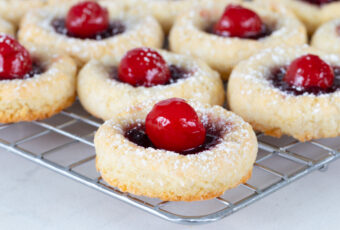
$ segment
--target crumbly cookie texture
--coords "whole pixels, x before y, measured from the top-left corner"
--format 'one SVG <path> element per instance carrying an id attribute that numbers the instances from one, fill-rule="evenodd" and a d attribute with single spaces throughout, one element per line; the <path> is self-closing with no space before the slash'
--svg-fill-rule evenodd
<path id="1" fill-rule="evenodd" d="M 340 30 L 336 28 L 340 26 L 340 19 L 335 19 L 324 24 L 317 29 L 312 38 L 311 42 L 311 46 L 312 46 L 320 50 L 330 53 L 340 54 Z"/>
<path id="2" fill-rule="evenodd" d="M 273 47 L 284 44 L 289 45 L 303 44 L 307 42 L 306 29 L 296 18 L 280 5 L 274 4 L 265 4 L 243 3 L 240 5 L 255 11 L 269 27 L 274 29 L 271 35 L 257 40 L 223 37 L 205 32 L 206 29 L 218 20 L 224 8 L 219 7 L 201 8 L 188 12 L 177 19 L 170 33 L 170 48 L 175 52 L 191 55 L 200 58 L 208 63 L 214 69 L 220 72 L 224 80 L 227 79 L 231 70 L 236 64 L 254 54 L 265 48 Z"/>
<path id="3" fill-rule="evenodd" d="M 163 32 L 161 27 L 157 21 L 150 16 L 140 16 L 129 13 L 123 8 L 122 3 L 104 2 L 100 4 L 109 9 L 110 19 L 122 21 L 126 28 L 125 32 L 109 38 L 101 40 L 85 39 L 72 38 L 61 34 L 56 33 L 54 29 L 51 25 L 51 21 L 56 18 L 65 18 L 71 4 L 61 4 L 56 7 L 51 6 L 28 13 L 22 21 L 18 35 L 19 41 L 23 44 L 30 50 L 36 50 L 47 54 L 59 52 L 67 54 L 76 60 L 78 65 L 82 65 L 92 59 L 100 60 L 103 62 L 108 62 L 113 58 L 117 56 L 121 56 L 130 49 L 143 46 L 155 48 L 160 48 L 163 44 Z"/>
<path id="4" fill-rule="evenodd" d="M 283 134 L 287 134 L 301 141 L 307 141 L 313 139 L 335 137 L 340 135 L 340 91 L 338 90 L 333 93 L 319 95 L 315 95 L 307 93 L 299 96 L 292 95 L 272 86 L 271 82 L 267 79 L 270 75 L 270 71 L 274 68 L 288 65 L 296 58 L 309 53 L 319 55 L 323 60 L 332 65 L 337 65 L 340 61 L 340 56 L 328 54 L 306 46 L 298 46 L 296 47 L 279 47 L 264 50 L 251 58 L 238 64 L 233 71 L 229 80 L 227 95 L 227 99 L 231 110 L 242 117 L 247 121 L 252 124 L 254 129 L 264 132 L 270 135 L 279 137 Z"/>
<path id="5" fill-rule="evenodd" d="M 110 76 L 114 66 L 119 66 L 119 59 L 113 62 L 109 65 L 105 65 L 95 60 L 88 63 L 80 72 L 78 76 L 77 92 L 81 103 L 85 109 L 95 116 L 105 120 L 110 119 L 115 116 L 124 114 L 129 112 L 125 108 L 139 105 L 144 102 L 152 99 L 158 101 L 169 98 L 176 97 L 187 99 L 193 99 L 205 103 L 213 105 L 223 105 L 225 97 L 224 88 L 223 84 L 217 72 L 213 71 L 202 61 L 187 57 L 183 55 L 175 54 L 166 51 L 158 50 L 169 65 L 172 64 L 181 67 L 190 72 L 190 77 L 181 79 L 174 83 L 166 85 L 160 85 L 147 88 L 145 87 L 133 87 L 127 83 L 119 82 Z"/>
<path id="6" fill-rule="evenodd" d="M 20 21 L 25 14 L 30 10 L 38 8 L 43 6 L 47 3 L 46 2 L 45 0 L 1 0 L 0 3 L 0 14 L 2 18 L 9 21 L 15 25 L 17 27 L 20 22 Z"/>
<path id="7" fill-rule="evenodd" d="M 0 19 L 0 33 L 2 33 L 13 36 L 14 38 L 15 34 L 15 30 L 13 25 L 7 21 L 1 18 Z"/>
<path id="8" fill-rule="evenodd" d="M 153 103 L 144 103 L 131 109 L 130 113 L 125 116 L 118 116 L 106 122 L 100 127 L 95 136 L 96 160 L 96 166 L 105 181 L 125 192 L 172 201 L 190 201 L 210 199 L 223 194 L 227 190 L 247 181 L 250 177 L 257 152 L 257 142 L 256 137 L 250 125 L 245 122 L 239 117 L 219 106 L 213 106 L 203 105 L 196 102 L 190 102 L 200 117 L 203 123 L 212 122 L 225 128 L 221 142 L 209 150 L 194 155 L 182 155 L 170 151 L 140 147 L 124 138 L 124 128 L 132 123 L 143 122 L 148 112 L 152 109 Z"/>
<path id="9" fill-rule="evenodd" d="M 299 0 L 254 0 L 257 2 L 270 2 L 274 4 L 282 4 L 291 9 L 298 18 L 304 23 L 307 28 L 309 34 L 313 34 L 314 31 L 322 24 L 330 20 L 340 17 L 340 2 L 334 2 L 326 4 L 321 7 L 310 3 Z"/>
<path id="10" fill-rule="evenodd" d="M 7 80 L 0 81 L 0 123 L 9 123 L 23 121 L 32 121 L 47 118 L 57 113 L 71 105 L 74 102 L 76 94 L 76 65 L 71 58 L 64 56 L 58 56 L 44 62 L 43 64 L 47 70 L 43 73 L 27 79 Z"/>
<path id="11" fill-rule="evenodd" d="M 6 34 L 10 35 L 14 37 L 15 35 L 15 30 L 13 25 L 9 22 L 1 18 L 0 19 L 0 33 Z"/>

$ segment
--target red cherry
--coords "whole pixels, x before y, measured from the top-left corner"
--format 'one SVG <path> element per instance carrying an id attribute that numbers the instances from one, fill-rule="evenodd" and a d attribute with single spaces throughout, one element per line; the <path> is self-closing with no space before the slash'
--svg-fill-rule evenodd
<path id="1" fill-rule="evenodd" d="M 11 37 L 7 35 L 0 35 L 0 79 L 22 79 L 26 73 L 28 73 L 32 68 L 32 61 L 29 52 L 17 41 Z"/>
<path id="2" fill-rule="evenodd" d="M 166 62 L 159 53 L 149 48 L 137 48 L 132 50 L 131 50 L 125 54 L 120 63 L 118 73 L 119 71 L 119 79 L 124 82 L 128 83 L 134 86 L 141 86 L 150 87 L 155 85 L 164 84 L 169 81 L 170 77 L 170 71 L 168 66 Z"/>
<path id="3" fill-rule="evenodd" d="M 148 137 L 157 148 L 165 149 L 166 150 L 180 152 L 197 147 L 203 144 L 205 140 L 206 130 L 194 109 L 182 99 L 177 98 L 173 98 L 158 102 L 147 116 L 145 126 Z"/>
<path id="4" fill-rule="evenodd" d="M 294 60 L 290 65 L 284 78 L 284 81 L 291 85 L 307 88 L 314 87 L 319 87 L 325 89 L 329 88 L 332 86 L 334 79 L 334 74 L 332 69 L 330 65 L 329 65 L 317 56 L 315 55 L 309 54 L 300 57 Z"/>
<path id="5" fill-rule="evenodd" d="M 263 23 L 260 17 L 253 11 L 245 8 L 239 5 L 230 4 L 226 8 L 222 16 L 219 21 L 215 24 L 214 29 L 214 33 L 221 36 L 246 38 L 255 36 L 261 33 Z"/>
<path id="6" fill-rule="evenodd" d="M 71 33 L 81 38 L 91 37 L 95 35 L 100 32 L 104 31 L 108 28 L 109 24 L 109 15 L 107 9 L 101 7 L 98 3 L 90 1 L 85 1 L 77 4 L 72 7 L 67 14 L 66 23 L 67 30 Z"/>

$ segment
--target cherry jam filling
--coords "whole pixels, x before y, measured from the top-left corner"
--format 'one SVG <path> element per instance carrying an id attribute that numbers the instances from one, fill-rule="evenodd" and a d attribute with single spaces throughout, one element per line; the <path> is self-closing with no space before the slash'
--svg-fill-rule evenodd
<path id="1" fill-rule="evenodd" d="M 182 79 L 188 78 L 191 74 L 190 72 L 183 68 L 175 65 L 169 65 L 169 68 L 171 76 L 168 82 L 165 84 L 163 85 L 167 85 L 175 83 L 179 80 Z M 119 78 L 118 75 L 118 69 L 117 67 L 113 67 L 110 74 L 111 78 L 117 81 L 122 82 Z"/>
<path id="2" fill-rule="evenodd" d="M 37 61 L 35 61 L 32 63 L 32 67 L 31 71 L 30 71 L 21 77 L 19 78 L 1 78 L 1 80 L 9 80 L 22 79 L 26 79 L 34 77 L 36 75 L 41 74 L 45 72 L 45 68 Z"/>
<path id="3" fill-rule="evenodd" d="M 323 6 L 322 5 L 334 2 L 340 1 L 340 0 L 299 0 L 305 2 L 319 6 Z"/>
<path id="4" fill-rule="evenodd" d="M 267 25 L 266 24 L 262 24 L 261 31 L 259 34 L 247 36 L 248 37 L 243 37 L 243 39 L 247 39 L 258 40 L 262 38 L 264 38 L 271 35 L 273 31 L 273 29 Z M 223 36 L 215 33 L 214 31 L 214 27 L 215 23 L 214 23 L 210 25 L 205 29 L 205 33 L 206 32 L 210 34 L 213 34 L 217 36 L 227 37 L 229 36 Z"/>
<path id="5" fill-rule="evenodd" d="M 207 123 L 209 124 L 204 125 L 206 130 L 206 133 L 205 142 L 201 145 L 195 148 L 189 149 L 181 152 L 177 152 L 180 154 L 185 155 L 197 154 L 204 151 L 209 150 L 221 142 L 222 138 L 223 130 L 226 130 L 221 127 L 217 127 L 216 125 L 211 122 Z M 136 144 L 145 148 L 146 148 L 150 147 L 155 148 L 151 141 L 148 137 L 145 131 L 145 125 L 140 123 L 136 123 L 138 124 L 133 124 L 129 126 L 125 129 L 125 133 L 124 136 L 130 141 Z"/>
<path id="6" fill-rule="evenodd" d="M 89 37 L 86 37 L 86 39 L 102 40 L 111 37 L 115 36 L 122 33 L 126 30 L 125 26 L 122 22 L 118 21 L 114 21 L 109 24 L 109 25 L 108 29 L 102 32 L 98 33 L 93 36 Z M 52 20 L 51 25 L 57 33 L 68 36 L 69 37 L 80 38 L 67 30 L 65 22 L 65 19 L 59 18 L 57 18 Z"/>
<path id="7" fill-rule="evenodd" d="M 306 93 L 317 95 L 332 93 L 340 89 L 340 66 L 332 66 L 334 73 L 334 82 L 331 88 L 324 89 L 320 87 L 307 87 L 309 88 L 298 87 L 289 84 L 283 80 L 285 76 L 287 71 L 287 67 L 282 67 L 276 68 L 271 71 L 271 74 L 268 79 L 272 84 L 275 87 L 281 90 L 297 96 Z"/>

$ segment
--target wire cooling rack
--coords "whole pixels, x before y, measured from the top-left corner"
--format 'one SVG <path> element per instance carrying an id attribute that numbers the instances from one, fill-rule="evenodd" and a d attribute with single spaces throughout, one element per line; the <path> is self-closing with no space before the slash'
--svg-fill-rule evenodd
<path id="1" fill-rule="evenodd" d="M 136 196 L 121 192 L 105 183 L 95 169 L 95 154 L 93 140 L 96 129 L 100 126 L 101 122 L 92 117 L 83 110 L 77 102 L 74 106 L 49 119 L 36 122 L 0 125 L 0 147 L 4 148 L 25 158 L 113 197 L 123 201 L 152 214 L 172 222 L 184 224 L 202 224 L 219 220 L 272 193 L 290 183 L 317 169 L 325 169 L 328 163 L 340 157 L 340 138 L 326 139 L 302 143 L 288 137 L 278 139 L 259 134 L 257 135 L 259 142 L 259 151 L 252 177 L 248 182 L 228 191 L 221 196 L 211 200 L 192 202 L 166 202 L 156 199 Z"/>

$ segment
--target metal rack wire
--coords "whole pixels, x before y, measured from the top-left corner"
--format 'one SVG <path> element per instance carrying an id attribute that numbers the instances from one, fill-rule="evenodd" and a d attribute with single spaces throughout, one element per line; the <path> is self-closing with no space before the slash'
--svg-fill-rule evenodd
<path id="1" fill-rule="evenodd" d="M 259 147 L 259 153 L 255 165 L 252 178 L 247 182 L 217 198 L 208 201 L 190 202 L 166 202 L 156 199 L 135 196 L 127 193 L 123 193 L 105 183 L 95 169 L 95 154 L 93 140 L 95 131 L 100 125 L 100 121 L 95 119 L 81 109 L 77 102 L 73 107 L 47 120 L 28 123 L 10 124 L 0 125 L 0 147 L 5 149 L 88 186 L 166 220 L 183 224 L 202 224 L 219 220 L 239 210 L 272 193 L 290 183 L 317 169 L 324 169 L 327 164 L 340 157 L 340 137 L 301 143 L 289 137 L 277 139 L 266 136 L 258 133 Z M 16 133 L 12 137 L 11 133 Z"/>

